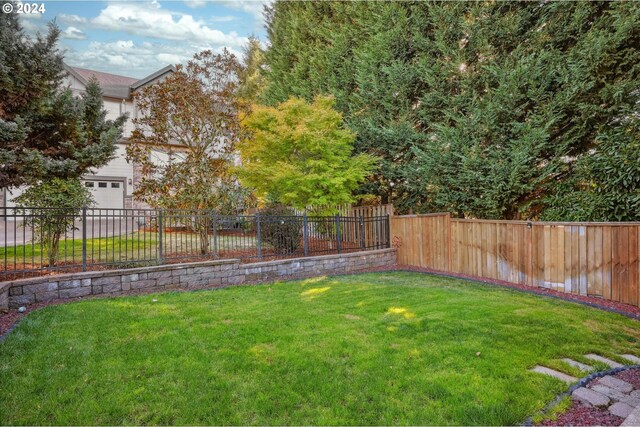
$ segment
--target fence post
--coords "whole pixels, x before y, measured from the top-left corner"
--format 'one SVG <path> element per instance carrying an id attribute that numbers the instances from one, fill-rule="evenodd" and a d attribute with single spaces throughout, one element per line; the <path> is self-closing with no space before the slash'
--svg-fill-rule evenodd
<path id="1" fill-rule="evenodd" d="M 360 238 L 360 242 L 361 250 L 364 250 L 365 248 L 365 241 L 364 230 L 365 232 L 364 225 L 364 217 L 361 215 L 359 218 Z"/>
<path id="2" fill-rule="evenodd" d="M 159 241 L 158 248 L 158 259 L 160 264 L 164 264 L 163 255 L 163 211 L 161 208 L 158 212 L 157 226 L 158 230 L 158 237 Z"/>
<path id="3" fill-rule="evenodd" d="M 451 214 L 449 211 L 446 218 L 447 236 L 448 249 L 447 256 L 447 267 L 449 272 L 453 271 L 452 270 L 451 268 L 452 266 L 452 231 Z"/>
<path id="4" fill-rule="evenodd" d="M 87 271 L 87 208 L 85 205 L 82 209 L 82 271 Z"/>
<path id="5" fill-rule="evenodd" d="M 340 220 L 340 214 L 338 213 L 335 218 L 336 224 L 336 231 L 337 249 L 339 255 L 341 252 L 341 239 Z"/>
<path id="6" fill-rule="evenodd" d="M 261 239 L 261 235 L 260 220 L 259 211 L 257 211 L 255 217 L 256 224 L 257 238 L 257 245 L 258 259 L 262 261 L 262 254 Z"/>
<path id="7" fill-rule="evenodd" d="M 387 214 L 386 231 L 386 243 L 385 247 L 388 248 L 392 247 L 391 246 L 390 229 L 390 221 L 391 215 L 389 214 Z"/>
<path id="8" fill-rule="evenodd" d="M 305 212 L 303 218 L 303 238 L 304 256 L 308 256 L 309 251 L 308 230 L 308 219 L 306 211 Z"/>
<path id="9" fill-rule="evenodd" d="M 216 217 L 216 213 L 217 212 L 213 211 L 212 216 L 213 237 L 213 242 L 214 248 L 213 252 L 214 254 L 214 258 L 218 258 L 217 241 L 217 232 Z"/>

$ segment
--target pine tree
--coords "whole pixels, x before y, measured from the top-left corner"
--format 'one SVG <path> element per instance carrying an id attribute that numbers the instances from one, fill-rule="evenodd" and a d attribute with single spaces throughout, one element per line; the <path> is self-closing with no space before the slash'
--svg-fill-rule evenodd
<path id="1" fill-rule="evenodd" d="M 389 198 L 393 186 L 393 201 L 401 212 L 447 210 L 461 216 L 496 218 L 542 217 L 564 202 L 564 208 L 554 210 L 554 217 L 568 218 L 571 199 L 583 200 L 584 207 L 605 197 L 611 205 L 615 194 L 626 194 L 626 202 L 598 214 L 599 218 L 637 218 L 637 190 L 624 184 L 638 182 L 637 151 L 609 148 L 632 138 L 624 129 L 633 129 L 639 116 L 640 50 L 640 4 L 632 2 L 535 2 L 433 3 L 411 2 L 375 4 L 326 2 L 316 3 L 275 2 L 268 13 L 268 31 L 271 46 L 266 55 L 270 73 L 265 99 L 275 104 L 291 94 L 309 99 L 317 94 L 332 93 L 347 125 L 358 134 L 356 150 L 383 157 L 374 177 L 361 190 Z M 596 179 L 593 173 L 611 165 L 609 152 L 625 153 L 617 161 L 630 166 Z M 621 175 L 625 177 L 610 181 L 608 177 Z M 586 208 L 580 219 L 589 219 Z M 623 138 L 613 138 L 606 135 L 627 135 Z"/>
<path id="2" fill-rule="evenodd" d="M 247 45 L 244 51 L 242 68 L 239 72 L 239 82 L 237 95 L 248 103 L 256 102 L 264 90 L 266 83 L 265 69 L 266 65 L 264 51 L 261 46 L 258 38 L 251 36 Z"/>
<path id="3" fill-rule="evenodd" d="M 56 46 L 60 31 L 55 25 L 51 24 L 46 37 L 38 35 L 34 38 L 27 37 L 21 29 L 16 13 L 2 13 L 0 17 L 0 187 L 12 187 L 28 184 L 35 184 L 43 180 L 52 178 L 73 179 L 85 174 L 92 168 L 103 166 L 111 159 L 126 116 L 111 122 L 105 119 L 101 90 L 96 81 L 91 82 L 82 98 L 75 98 L 69 89 L 60 88 L 65 73 L 61 55 Z"/>

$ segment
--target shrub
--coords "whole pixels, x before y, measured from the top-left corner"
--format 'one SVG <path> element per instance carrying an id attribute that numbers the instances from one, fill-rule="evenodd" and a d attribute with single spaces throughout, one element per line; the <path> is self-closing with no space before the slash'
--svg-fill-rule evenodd
<path id="1" fill-rule="evenodd" d="M 57 263 L 59 243 L 62 236 L 74 227 L 74 220 L 82 208 L 93 203 L 93 199 L 89 190 L 83 186 L 79 180 L 75 179 L 64 180 L 64 179 L 55 178 L 30 187 L 14 200 L 20 212 L 30 211 L 34 216 L 26 216 L 24 227 L 29 226 L 33 228 L 34 241 L 42 245 L 42 249 L 48 262 L 48 266 L 53 266 Z"/>
<path id="2" fill-rule="evenodd" d="M 271 244 L 274 248 L 277 254 L 291 254 L 298 248 L 300 243 L 303 224 L 299 219 L 295 217 L 295 213 L 293 209 L 279 204 L 273 204 L 260 211 L 260 225 L 261 237 L 264 242 Z"/>

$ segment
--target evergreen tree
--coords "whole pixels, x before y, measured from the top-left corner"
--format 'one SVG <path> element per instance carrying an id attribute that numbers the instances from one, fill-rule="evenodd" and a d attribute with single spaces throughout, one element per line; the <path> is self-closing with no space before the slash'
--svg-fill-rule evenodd
<path id="1" fill-rule="evenodd" d="M 247 45 L 244 50 L 242 69 L 238 73 L 239 82 L 237 95 L 248 103 L 256 102 L 264 90 L 266 83 L 265 69 L 266 65 L 264 51 L 261 47 L 259 39 L 253 36 L 251 36 Z"/>
<path id="2" fill-rule="evenodd" d="M 20 26 L 16 13 L 2 13 L 0 17 L 0 187 L 12 187 L 28 184 L 35 184 L 45 179 L 57 178 L 70 179 L 79 177 L 92 168 L 106 164 L 112 156 L 126 116 L 113 121 L 105 120 L 101 91 L 96 81 L 91 81 L 81 99 L 73 97 L 70 89 L 60 88 L 65 73 L 61 55 L 56 46 L 60 31 L 52 23 L 46 36 L 26 37 Z"/>
<path id="3" fill-rule="evenodd" d="M 461 216 L 496 218 L 545 217 L 581 219 L 592 219 L 587 206 L 604 198 L 610 204 L 623 193 L 626 201 L 608 209 L 599 209 L 598 219 L 639 218 L 636 207 L 639 157 L 628 145 L 637 122 L 640 96 L 640 4 L 632 2 L 602 2 L 386 3 L 382 4 L 326 2 L 314 3 L 275 2 L 267 15 L 271 46 L 266 54 L 270 79 L 264 97 L 271 104 L 293 95 L 309 99 L 317 94 L 332 93 L 347 125 L 357 132 L 356 150 L 383 157 L 374 177 L 362 190 L 388 197 L 394 182 L 393 200 L 401 212 L 447 210 Z M 631 166 L 596 178 L 596 172 L 617 162 Z M 569 208 L 575 199 L 584 201 L 579 218 L 570 215 Z M 614 163 L 609 153 L 619 153 Z"/>

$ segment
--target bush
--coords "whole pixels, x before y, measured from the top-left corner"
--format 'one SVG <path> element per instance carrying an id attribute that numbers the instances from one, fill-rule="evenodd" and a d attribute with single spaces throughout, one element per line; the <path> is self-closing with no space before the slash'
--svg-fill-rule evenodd
<path id="1" fill-rule="evenodd" d="M 83 186 L 79 180 L 75 179 L 65 180 L 56 178 L 30 187 L 14 200 L 20 212 L 30 211 L 35 215 L 26 217 L 24 227 L 29 226 L 33 228 L 34 242 L 41 244 L 49 266 L 53 266 L 57 263 L 59 243 L 62 236 L 74 227 L 74 217 L 80 213 L 82 207 L 87 206 L 93 203 L 93 199 L 89 190 Z"/>
<path id="2" fill-rule="evenodd" d="M 264 242 L 271 244 L 274 248 L 277 254 L 290 254 L 296 251 L 300 243 L 303 223 L 299 218 L 295 217 L 295 211 L 288 207 L 277 204 L 273 204 L 260 211 L 260 225 L 261 237 Z"/>

